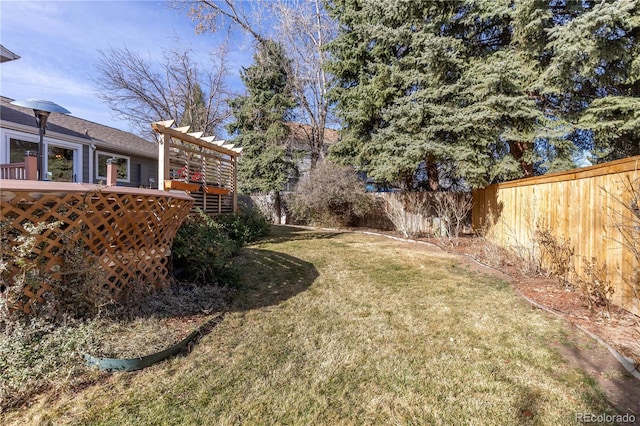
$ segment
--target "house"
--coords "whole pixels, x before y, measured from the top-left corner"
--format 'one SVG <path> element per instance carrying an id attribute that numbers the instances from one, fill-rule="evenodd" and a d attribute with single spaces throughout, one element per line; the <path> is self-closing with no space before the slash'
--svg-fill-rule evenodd
<path id="1" fill-rule="evenodd" d="M 8 61 L 20 59 L 20 56 L 17 55 L 6 48 L 2 45 L 0 43 L 0 63 L 8 62 Z"/>
<path id="2" fill-rule="evenodd" d="M 287 191 L 291 191 L 302 177 L 309 173 L 312 161 L 311 154 L 311 143 L 313 135 L 313 129 L 311 125 L 289 122 L 287 125 L 290 131 L 288 138 L 288 143 L 290 154 L 296 163 L 297 172 L 296 176 L 290 176 L 286 188 Z M 339 133 L 337 129 L 325 128 L 324 135 L 324 139 L 320 161 L 327 154 L 329 147 L 339 141 Z"/>
<path id="3" fill-rule="evenodd" d="M 106 165 L 108 159 L 114 159 L 118 162 L 117 184 L 123 186 L 157 188 L 158 165 L 158 146 L 156 142 L 149 141 L 130 133 L 69 115 L 52 113 L 48 120 L 44 141 L 43 168 L 46 180 L 64 182 L 100 183 L 106 181 Z M 39 136 L 39 132 L 33 110 L 11 104 L 12 99 L 0 96 L 0 164 L 24 162 L 25 151 L 37 151 Z"/>

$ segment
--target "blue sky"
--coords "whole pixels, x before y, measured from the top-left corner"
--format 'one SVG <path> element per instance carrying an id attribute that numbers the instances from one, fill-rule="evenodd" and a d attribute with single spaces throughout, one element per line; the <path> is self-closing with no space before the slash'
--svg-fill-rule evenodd
<path id="1" fill-rule="evenodd" d="M 96 67 L 100 57 L 98 50 L 126 47 L 144 57 L 162 57 L 162 48 L 174 47 L 176 38 L 182 46 L 190 47 L 204 61 L 223 42 L 227 34 L 196 34 L 194 22 L 184 13 L 167 6 L 166 2 L 150 0 L 126 1 L 21 1 L 1 0 L 0 5 L 0 44 L 21 57 L 17 60 L 3 63 L 0 67 L 0 95 L 15 99 L 37 98 L 55 102 L 71 111 L 71 115 L 124 130 L 130 130 L 127 122 L 116 119 L 111 111 L 96 95 L 96 89 L 92 80 L 97 77 Z M 239 39 L 230 44 L 228 63 L 232 69 L 233 78 L 230 82 L 233 89 L 242 90 L 239 74 L 240 67 L 250 65 L 253 46 L 249 38 L 236 35 Z"/>

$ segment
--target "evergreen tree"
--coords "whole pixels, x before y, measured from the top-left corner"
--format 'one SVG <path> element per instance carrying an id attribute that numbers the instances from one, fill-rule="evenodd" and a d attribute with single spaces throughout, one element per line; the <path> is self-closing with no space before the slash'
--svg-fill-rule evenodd
<path id="1" fill-rule="evenodd" d="M 205 131 L 200 129 L 207 129 L 207 110 L 205 100 L 205 95 L 200 84 L 196 83 L 189 90 L 189 96 L 187 96 L 184 103 L 185 105 L 183 113 L 179 123 L 180 126 L 189 126 L 194 131 Z"/>
<path id="2" fill-rule="evenodd" d="M 290 78 L 290 64 L 281 45 L 268 40 L 258 43 L 254 57 L 254 64 L 241 70 L 241 78 L 248 94 L 231 99 L 230 104 L 235 120 L 227 128 L 230 134 L 234 136 L 233 143 L 243 147 L 243 154 L 238 163 L 238 177 L 240 190 L 247 193 L 256 192 L 265 193 L 275 191 L 276 199 L 276 210 L 280 209 L 280 193 L 295 167 L 291 159 L 287 158 L 287 137 L 290 129 L 285 124 L 292 110 L 296 105 L 291 93 Z"/>
<path id="3" fill-rule="evenodd" d="M 338 76 L 341 85 L 332 93 L 344 125 L 343 142 L 332 150 L 332 155 L 357 164 L 377 180 L 403 182 L 406 189 L 415 187 L 416 170 L 426 171 L 430 189 L 438 189 L 439 173 L 447 169 L 473 186 L 574 167 L 578 149 L 589 143 L 607 159 L 639 154 L 640 117 L 638 113 L 640 90 L 640 0 L 598 1 L 553 0 L 489 1 L 474 0 L 447 2 L 420 0 L 381 3 L 368 0 L 334 0 L 329 3 L 329 13 L 340 22 L 341 33 L 329 47 L 334 59 L 329 69 Z"/>
<path id="4" fill-rule="evenodd" d="M 567 137 L 576 141 L 584 137 L 586 129 L 591 143 L 585 147 L 592 151 L 594 161 L 606 161 L 640 154 L 640 121 L 637 113 L 640 99 L 640 2 L 636 0 L 598 1 L 579 1 L 554 1 L 546 10 L 546 18 L 528 36 L 545 41 L 540 63 L 543 71 L 536 87 L 543 108 L 566 123 L 568 128 L 574 129 Z M 538 2 L 530 1 L 532 5 Z"/>
<path id="5" fill-rule="evenodd" d="M 512 41 L 512 16 L 514 12 L 509 2 L 451 2 L 411 1 L 394 8 L 379 3 L 334 1 L 330 11 L 342 24 L 343 32 L 331 46 L 335 61 L 331 69 L 341 80 L 341 88 L 333 92 L 346 127 L 343 143 L 332 152 L 336 156 L 351 156 L 376 179 L 410 181 L 417 167 L 422 165 L 426 167 L 430 190 L 439 189 L 439 170 L 446 165 L 471 185 L 482 185 L 492 181 L 508 179 L 533 174 L 533 141 L 542 134 L 547 121 L 527 92 L 535 76 L 530 63 Z"/>

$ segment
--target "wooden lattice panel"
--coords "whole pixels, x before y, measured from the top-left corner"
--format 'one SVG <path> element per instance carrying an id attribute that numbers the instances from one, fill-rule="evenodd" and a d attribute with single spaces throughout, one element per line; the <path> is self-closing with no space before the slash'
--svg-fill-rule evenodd
<path id="1" fill-rule="evenodd" d="M 108 285 L 118 297 L 135 285 L 149 285 L 158 287 L 166 284 L 169 273 L 169 259 L 173 239 L 178 229 L 190 211 L 194 199 L 184 193 L 117 187 L 102 188 L 95 185 L 28 181 L 1 180 L 0 185 L 0 221 L 9 223 L 9 232 L 14 235 L 26 233 L 25 223 L 61 222 L 56 228 L 46 230 L 37 237 L 38 243 L 33 253 L 42 260 L 43 270 L 54 274 L 62 261 L 59 254 L 67 236 L 81 241 L 88 251 L 98 256 L 102 269 L 106 272 Z M 32 300 L 42 301 L 42 294 L 51 289 L 44 284 L 36 289 L 26 288 L 25 293 L 28 299 L 24 307 L 28 311 Z M 19 271 L 15 269 L 8 272 L 10 283 Z"/>

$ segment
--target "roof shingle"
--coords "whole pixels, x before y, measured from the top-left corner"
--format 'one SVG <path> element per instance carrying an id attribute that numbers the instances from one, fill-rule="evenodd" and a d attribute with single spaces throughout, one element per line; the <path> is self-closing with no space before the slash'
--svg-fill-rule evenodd
<path id="1" fill-rule="evenodd" d="M 138 155 L 151 158 L 158 158 L 158 143 L 146 140 L 134 134 L 69 115 L 52 113 L 47 123 L 47 131 L 85 140 L 87 144 L 95 144 L 97 148 L 116 150 L 120 152 Z M 4 128 L 7 123 L 14 123 L 24 126 L 32 127 L 34 135 L 38 133 L 36 122 L 33 111 L 27 108 L 11 105 L 12 98 L 0 97 L 0 123 Z"/>

